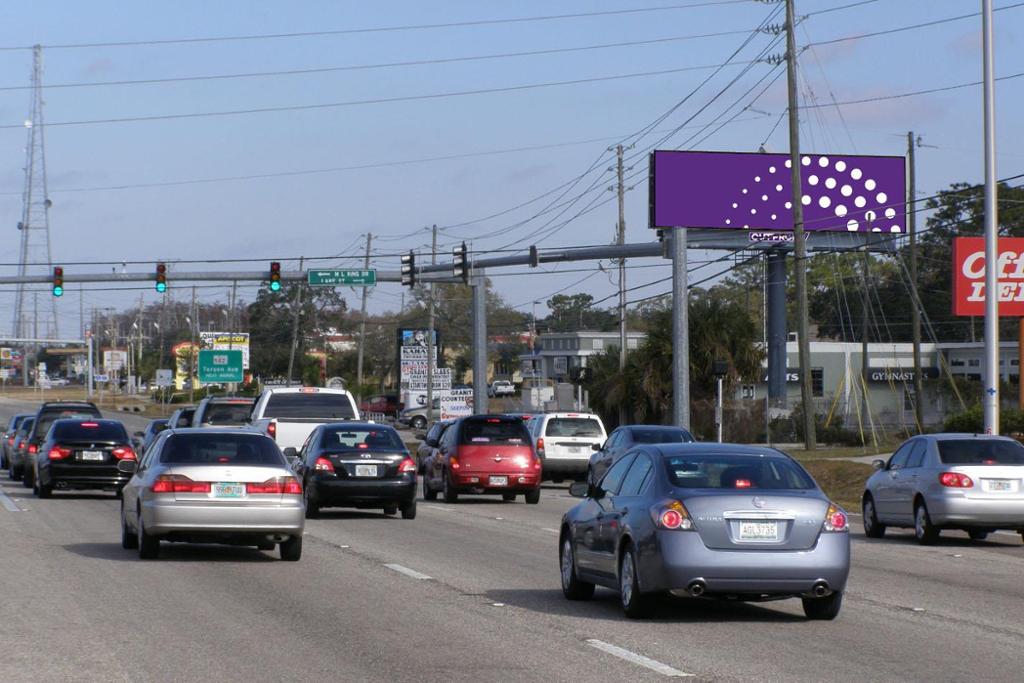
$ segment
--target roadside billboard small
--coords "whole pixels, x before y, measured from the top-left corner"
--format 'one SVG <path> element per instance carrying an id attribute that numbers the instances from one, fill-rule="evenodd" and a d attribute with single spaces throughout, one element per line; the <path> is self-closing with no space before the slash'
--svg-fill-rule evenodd
<path id="1" fill-rule="evenodd" d="M 986 296 L 985 285 L 985 241 L 983 237 L 958 237 L 953 239 L 953 314 L 959 316 L 984 316 Z M 999 315 L 1003 317 L 1024 317 L 1024 238 L 1000 237 L 997 252 Z"/>

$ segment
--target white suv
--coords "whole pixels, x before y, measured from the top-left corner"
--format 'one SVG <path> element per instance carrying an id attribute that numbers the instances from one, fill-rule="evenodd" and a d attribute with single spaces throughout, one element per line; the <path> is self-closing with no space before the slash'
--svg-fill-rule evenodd
<path id="1" fill-rule="evenodd" d="M 566 478 L 584 480 L 587 474 L 590 457 L 596 444 L 599 448 L 606 441 L 606 431 L 599 416 L 589 413 L 560 412 L 536 415 L 528 424 L 536 451 L 543 464 L 543 476 L 545 480 L 552 480 L 558 483 Z"/>
<path id="2" fill-rule="evenodd" d="M 488 389 L 488 397 L 513 396 L 516 392 L 515 386 L 511 381 L 505 380 L 497 380 L 492 383 Z"/>

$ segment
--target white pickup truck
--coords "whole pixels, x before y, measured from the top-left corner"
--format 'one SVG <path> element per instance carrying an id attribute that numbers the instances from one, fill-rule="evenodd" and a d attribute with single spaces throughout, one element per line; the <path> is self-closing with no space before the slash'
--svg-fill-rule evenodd
<path id="1" fill-rule="evenodd" d="M 352 396 L 347 390 L 310 387 L 275 387 L 265 389 L 254 404 L 249 420 L 252 428 L 273 437 L 281 449 L 292 448 L 299 450 L 315 427 L 327 423 L 361 419 Z"/>

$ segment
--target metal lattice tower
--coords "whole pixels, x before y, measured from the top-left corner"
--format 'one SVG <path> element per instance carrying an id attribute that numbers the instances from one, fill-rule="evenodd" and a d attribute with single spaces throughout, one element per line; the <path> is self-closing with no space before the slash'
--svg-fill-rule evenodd
<path id="1" fill-rule="evenodd" d="M 51 205 L 47 190 L 47 179 L 45 163 L 45 143 L 42 84 L 42 47 L 36 44 L 33 49 L 33 61 L 30 115 L 25 124 L 28 134 L 26 155 L 22 218 L 17 227 L 21 234 L 19 276 L 52 273 L 52 266 L 48 212 Z M 49 339 L 58 337 L 56 303 L 50 292 L 36 286 L 19 284 L 13 320 L 13 334 L 18 337 L 30 337 L 45 334 Z M 45 302 L 37 311 L 33 305 L 32 295 L 45 292 Z"/>

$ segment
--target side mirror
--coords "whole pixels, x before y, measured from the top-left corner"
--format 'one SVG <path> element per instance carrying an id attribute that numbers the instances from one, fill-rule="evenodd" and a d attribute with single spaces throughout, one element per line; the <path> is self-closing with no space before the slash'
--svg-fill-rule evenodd
<path id="1" fill-rule="evenodd" d="M 587 482 L 573 482 L 569 488 L 569 494 L 574 497 L 581 498 L 587 497 L 592 486 Z"/>
<path id="2" fill-rule="evenodd" d="M 146 434 L 142 431 L 137 431 L 133 433 L 133 437 L 144 438 Z"/>
<path id="3" fill-rule="evenodd" d="M 603 447 L 602 444 L 596 443 L 591 445 L 591 449 L 596 452 L 601 451 Z"/>
<path id="4" fill-rule="evenodd" d="M 136 472 L 139 463 L 135 460 L 120 460 L 117 464 L 117 468 L 119 472 L 125 473 L 132 474 Z"/>
<path id="5" fill-rule="evenodd" d="M 886 464 L 885 460 L 877 459 L 872 462 L 872 466 L 877 470 L 881 470 L 885 468 Z"/>
<path id="6" fill-rule="evenodd" d="M 298 454 L 297 450 L 293 447 L 287 447 L 283 450 L 283 454 L 290 460 L 298 459 Z"/>
<path id="7" fill-rule="evenodd" d="M 437 439 L 433 438 L 424 439 L 424 443 L 428 446 L 432 448 L 436 448 L 439 443 Z"/>
<path id="8" fill-rule="evenodd" d="M 424 441 L 426 440 L 426 432 L 422 431 L 418 431 L 414 432 L 414 437 L 419 440 Z"/>

